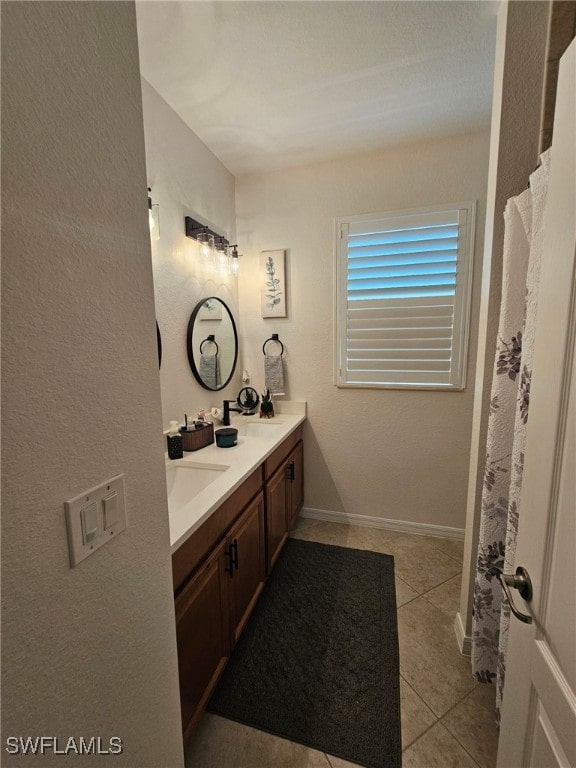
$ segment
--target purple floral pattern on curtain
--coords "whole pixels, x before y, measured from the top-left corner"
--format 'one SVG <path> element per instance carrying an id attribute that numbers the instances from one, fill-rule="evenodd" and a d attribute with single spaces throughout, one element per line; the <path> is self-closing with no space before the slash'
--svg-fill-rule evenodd
<path id="1" fill-rule="evenodd" d="M 514 572 L 514 560 L 521 505 L 521 493 L 525 438 L 529 407 L 530 386 L 542 244 L 543 222 L 550 157 L 550 150 L 542 155 L 540 168 L 530 177 L 530 188 L 518 196 L 509 200 L 506 207 L 501 308 L 489 418 L 477 567 L 474 596 L 472 651 L 473 672 L 478 682 L 497 684 L 496 715 L 498 721 L 505 677 L 506 656 L 510 611 L 493 568 L 500 568 L 506 573 Z"/>

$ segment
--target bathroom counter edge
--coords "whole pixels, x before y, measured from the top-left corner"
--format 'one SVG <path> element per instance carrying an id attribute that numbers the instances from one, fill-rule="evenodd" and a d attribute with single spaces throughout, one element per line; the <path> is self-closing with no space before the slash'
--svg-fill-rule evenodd
<path id="1" fill-rule="evenodd" d="M 174 554 L 179 548 L 242 483 L 267 459 L 284 440 L 306 420 L 305 403 L 293 404 L 286 402 L 286 410 L 281 411 L 271 426 L 282 427 L 269 437 L 239 437 L 237 446 L 227 449 L 219 448 L 214 444 L 193 453 L 187 453 L 182 461 L 200 465 L 225 465 L 230 467 L 221 476 L 195 497 L 177 513 L 169 515 L 171 553 Z M 238 427 L 250 420 L 257 421 L 258 417 L 247 417 L 237 416 L 231 426 Z M 302 411 L 294 414 L 293 410 Z M 304 408 L 295 408 L 296 405 Z"/>

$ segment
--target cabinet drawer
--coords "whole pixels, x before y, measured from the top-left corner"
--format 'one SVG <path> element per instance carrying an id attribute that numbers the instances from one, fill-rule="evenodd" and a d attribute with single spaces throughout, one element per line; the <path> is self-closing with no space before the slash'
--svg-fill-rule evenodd
<path id="1" fill-rule="evenodd" d="M 291 433 L 273 452 L 264 462 L 264 480 L 268 479 L 278 468 L 285 460 L 302 438 L 302 425 L 301 425 Z"/>
<path id="2" fill-rule="evenodd" d="M 186 581 L 195 571 L 217 542 L 221 540 L 244 508 L 260 490 L 262 485 L 262 470 L 260 466 L 190 537 L 172 556 L 172 567 L 174 592 L 178 593 Z"/>

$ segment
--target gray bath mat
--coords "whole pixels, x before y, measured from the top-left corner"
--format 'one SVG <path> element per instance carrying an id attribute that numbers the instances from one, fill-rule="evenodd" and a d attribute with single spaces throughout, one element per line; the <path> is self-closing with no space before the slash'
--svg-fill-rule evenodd
<path id="1" fill-rule="evenodd" d="M 288 539 L 252 615 L 208 706 L 211 712 L 370 768 L 400 768 L 401 750 L 398 645 L 393 558 L 383 554 Z"/>

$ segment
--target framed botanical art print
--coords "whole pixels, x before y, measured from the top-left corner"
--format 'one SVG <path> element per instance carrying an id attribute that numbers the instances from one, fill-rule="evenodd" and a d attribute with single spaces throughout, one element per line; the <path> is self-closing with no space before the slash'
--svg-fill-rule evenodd
<path id="1" fill-rule="evenodd" d="M 286 291 L 285 268 L 285 251 L 281 250 L 261 251 L 260 261 L 261 297 L 261 313 L 263 318 L 274 317 L 286 317 Z"/>

